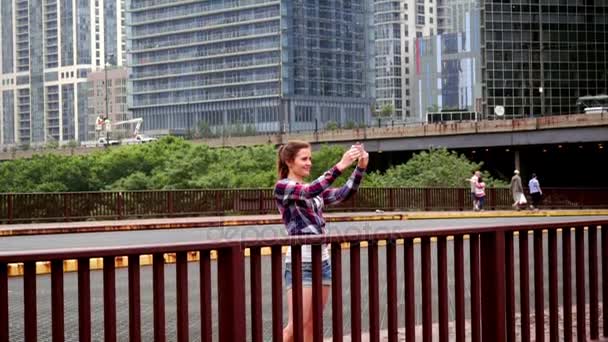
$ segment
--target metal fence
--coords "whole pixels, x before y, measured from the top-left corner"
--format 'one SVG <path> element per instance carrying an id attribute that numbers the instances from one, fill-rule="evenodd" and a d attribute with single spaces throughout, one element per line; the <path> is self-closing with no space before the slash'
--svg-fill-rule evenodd
<path id="1" fill-rule="evenodd" d="M 93 192 L 55 193 L 0 193 L 0 222 L 7 223 L 46 221 L 92 220 L 210 215 L 264 214 L 277 212 L 271 188 L 259 189 L 193 190 Z M 356 195 L 339 205 L 326 209 L 332 211 L 364 211 L 385 210 L 420 211 L 443 210 L 469 210 L 472 206 L 468 188 L 361 188 Z M 608 208 L 608 188 L 544 188 L 542 208 Z M 486 209 L 510 209 L 513 202 L 509 189 L 501 188 L 491 188 L 486 191 Z"/>
<path id="2" fill-rule="evenodd" d="M 80 341 L 91 341 L 92 332 L 110 342 L 117 340 L 116 256 L 128 256 L 128 326 L 129 341 L 153 340 L 166 342 L 168 333 L 165 297 L 176 295 L 176 315 L 168 318 L 176 325 L 175 334 L 169 340 L 188 341 L 194 320 L 200 333 L 196 340 L 212 341 L 214 336 L 222 342 L 271 340 L 281 342 L 284 320 L 282 246 L 292 246 L 293 299 L 295 341 L 302 341 L 302 244 L 312 244 L 313 300 L 312 306 L 314 341 L 324 341 L 324 325 L 330 325 L 334 342 L 342 341 L 344 335 L 352 335 L 352 341 L 359 341 L 367 321 L 370 341 L 379 341 L 381 312 L 386 312 L 388 341 L 398 341 L 400 327 L 404 328 L 407 341 L 416 341 L 417 310 L 421 311 L 422 341 L 431 341 L 433 334 L 438 333 L 440 341 L 448 341 L 452 335 L 456 341 L 515 341 L 517 336 L 528 342 L 532 333 L 536 341 L 543 341 L 547 333 L 553 341 L 598 339 L 600 332 L 599 305 L 606 312 L 608 305 L 608 242 L 608 220 L 578 221 L 565 219 L 558 223 L 505 225 L 472 228 L 414 229 L 380 233 L 214 241 L 195 243 L 78 249 L 36 252 L 0 252 L 0 342 L 8 342 L 11 336 L 29 342 L 38 340 L 39 325 L 38 302 L 45 296 L 51 297 L 51 328 L 53 341 L 63 341 L 66 332 L 63 260 L 78 259 L 78 336 Z M 13 330 L 19 324 L 12 324 L 7 269 L 8 263 L 23 263 L 23 325 L 18 337 Z M 152 255 L 153 325 L 148 329 L 142 329 L 140 259 L 141 255 Z M 91 258 L 103 257 L 103 324 L 91 325 Z M 324 321 L 321 299 L 321 244 L 330 244 L 332 252 L 331 319 Z M 50 292 L 37 287 L 36 265 L 39 261 L 51 261 Z M 165 255 L 176 253 L 175 279 L 165 278 Z M 270 249 L 269 273 L 262 273 L 262 249 Z M 196 254 L 195 277 L 189 276 L 188 257 Z M 201 301 L 194 301 L 201 311 L 188 312 L 193 294 Z M 608 315 L 603 314 L 603 336 L 608 337 Z M 263 307 L 270 307 L 271 321 L 263 321 Z M 262 296 L 262 286 L 271 286 L 271 296 Z M 175 294 L 167 293 L 166 283 L 175 284 Z M 379 301 L 380 288 L 387 293 L 386 301 Z M 364 243 L 367 247 L 367 263 L 362 260 Z M 379 262 L 379 250 L 385 252 L 385 263 Z M 349 323 L 344 315 L 345 307 L 350 308 Z M 454 302 L 454 313 L 449 313 L 451 295 Z M 347 253 L 338 253 L 344 245 L 348 245 Z M 362 275 L 368 275 L 368 283 L 362 282 Z M 598 240 L 601 245 L 601 259 L 598 254 Z M 196 282 L 189 292 L 189 280 Z M 469 338 L 465 322 L 471 326 Z M 447 279 L 453 269 L 453 282 Z M 405 301 L 399 311 L 400 299 Z M 549 310 L 546 324 L 545 309 Z"/>

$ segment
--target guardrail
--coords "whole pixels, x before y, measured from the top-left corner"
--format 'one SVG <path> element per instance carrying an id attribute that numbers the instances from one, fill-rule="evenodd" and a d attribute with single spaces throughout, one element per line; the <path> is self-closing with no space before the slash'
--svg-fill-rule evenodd
<path id="1" fill-rule="evenodd" d="M 214 147 L 229 146 L 241 146 L 265 144 L 282 144 L 289 140 L 302 140 L 316 143 L 346 141 L 363 141 L 371 139 L 410 138 L 447 135 L 511 132 L 536 131 L 550 129 L 604 126 L 608 124 L 608 113 L 553 115 L 541 117 L 470 121 L 452 121 L 432 123 L 421 122 L 409 123 L 396 123 L 389 121 L 385 121 L 378 125 L 372 122 L 369 126 L 357 128 L 344 128 L 333 130 L 321 129 L 315 130 L 314 123 L 310 123 L 306 131 L 293 131 L 281 133 L 261 133 L 257 135 L 245 136 L 226 136 L 204 139 L 204 143 Z"/>
<path id="2" fill-rule="evenodd" d="M 42 296 L 51 296 L 51 333 L 53 341 L 63 341 L 66 332 L 63 260 L 78 259 L 78 333 L 80 341 L 90 341 L 93 331 L 97 337 L 103 329 L 104 341 L 116 341 L 118 331 L 115 257 L 128 255 L 128 329 L 130 341 L 152 340 L 163 341 L 167 340 L 166 285 L 175 281 L 176 314 L 168 317 L 176 325 L 176 341 L 188 341 L 192 326 L 200 327 L 200 341 L 210 341 L 216 335 L 220 342 L 282 340 L 283 321 L 282 246 L 292 246 L 295 341 L 302 341 L 302 244 L 312 244 L 314 341 L 324 341 L 324 324 L 321 298 L 321 244 L 330 244 L 332 252 L 331 322 L 333 341 L 342 341 L 344 335 L 351 334 L 353 342 L 361 339 L 364 312 L 368 320 L 370 340 L 380 340 L 380 312 L 386 312 L 388 341 L 398 341 L 399 327 L 404 327 L 407 341 L 416 341 L 416 324 L 422 323 L 422 341 L 430 341 L 436 329 L 440 341 L 447 341 L 452 335 L 456 341 L 514 341 L 516 336 L 527 342 L 534 333 L 536 341 L 543 341 L 547 332 L 551 341 L 586 341 L 588 329 L 590 339 L 598 339 L 600 333 L 599 290 L 602 290 L 603 336 L 608 337 L 608 263 L 608 220 L 576 221 L 563 220 L 559 223 L 485 226 L 480 228 L 416 229 L 360 234 L 213 241 L 191 243 L 44 251 L 0 252 L 0 342 L 22 336 L 26 342 L 38 340 L 38 326 L 46 324 L 38 320 L 37 303 Z M 23 324 L 9 323 L 14 310 L 10 307 L 7 263 L 23 263 Z M 153 329 L 142 329 L 141 270 L 139 256 L 153 254 L 152 281 L 153 302 L 145 304 L 153 308 Z M 103 257 L 103 324 L 91 325 L 91 284 L 90 259 Z M 51 261 L 50 292 L 38 290 L 35 264 L 40 261 Z M 189 280 L 194 280 L 200 313 L 189 313 Z M 165 255 L 169 253 L 176 253 L 175 279 L 167 279 L 165 271 Z M 198 279 L 190 279 L 189 254 L 197 255 Z M 601 233 L 601 280 L 598 273 L 598 233 Z M 270 323 L 263 321 L 263 305 L 269 308 Z M 386 287 L 387 301 L 380 303 L 378 292 Z M 262 267 L 271 267 L 269 279 L 263 278 Z M 455 310 L 450 315 L 449 304 L 450 292 L 453 296 Z M 262 259 L 262 249 L 270 249 L 270 260 Z M 363 245 L 367 245 L 367 262 L 361 261 Z M 350 307 L 350 322 L 345 322 L 344 307 Z M 271 287 L 271 296 L 263 296 L 263 286 Z M 465 263 L 465 241 L 469 244 L 468 263 Z M 379 250 L 385 252 L 385 264 L 379 262 Z M 533 315 L 530 310 L 531 291 L 534 295 Z M 362 274 L 369 275 L 367 287 L 362 281 Z M 453 283 L 448 281 L 448 270 L 453 270 Z M 471 327 L 469 338 L 465 328 L 467 320 Z M 346 253 L 340 252 L 344 244 L 350 248 Z M 436 265 L 432 260 L 432 250 L 436 251 Z M 548 308 L 548 330 L 544 327 Z M 453 258 L 448 259 L 448 251 L 452 248 Z M 245 260 L 246 252 L 250 257 L 248 266 Z M 470 281 L 470 287 L 465 287 L 465 278 Z M 533 253 L 529 256 L 530 239 Z M 530 272 L 534 279 L 530 287 Z M 346 294 L 351 300 L 342 301 Z M 544 303 L 548 294 L 548 307 Z"/>
<path id="3" fill-rule="evenodd" d="M 259 189 L 191 190 L 90 192 L 54 193 L 0 193 L 0 223 L 12 223 L 43 221 L 96 220 L 113 219 L 210 215 L 230 215 L 278 213 L 271 189 Z M 468 188 L 361 188 L 357 195 L 337 206 L 326 209 L 336 211 L 363 211 L 386 210 L 419 211 L 444 210 L 468 210 L 472 207 Z M 543 188 L 543 208 L 608 208 L 608 188 Z M 501 188 L 487 189 L 485 208 L 490 209 L 510 209 L 513 202 L 509 189 Z"/>

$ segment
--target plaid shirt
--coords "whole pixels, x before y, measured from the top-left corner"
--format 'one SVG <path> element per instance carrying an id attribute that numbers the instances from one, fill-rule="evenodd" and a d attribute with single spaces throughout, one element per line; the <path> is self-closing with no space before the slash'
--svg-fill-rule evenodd
<path id="1" fill-rule="evenodd" d="M 364 175 L 365 169 L 356 167 L 354 171 L 344 186 L 337 188 L 329 188 L 336 178 L 341 175 L 341 171 L 335 166 L 318 178 L 309 184 L 301 184 L 287 178 L 279 180 L 275 185 L 274 193 L 278 208 L 289 235 L 321 234 L 325 232 L 325 221 L 322 214 L 323 205 L 337 204 L 347 199 L 356 192 Z"/>

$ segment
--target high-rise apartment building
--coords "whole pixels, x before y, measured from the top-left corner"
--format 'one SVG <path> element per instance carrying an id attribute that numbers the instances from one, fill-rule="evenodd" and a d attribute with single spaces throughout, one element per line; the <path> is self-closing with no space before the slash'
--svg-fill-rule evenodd
<path id="1" fill-rule="evenodd" d="M 204 1 L 132 0 L 127 2 L 129 65 L 129 105 L 134 117 L 143 117 L 147 132 L 153 133 L 194 131 L 202 124 L 217 132 L 238 125 L 261 132 L 291 131 L 321 129 L 330 122 L 344 125 L 369 121 L 374 92 L 373 85 L 374 78 L 371 63 L 372 25 L 366 13 L 371 13 L 367 0 L 266 0 Z"/>
<path id="2" fill-rule="evenodd" d="M 437 16 L 436 21 L 437 25 L 437 29 L 436 34 L 442 34 L 447 32 L 450 25 L 450 12 L 449 8 L 447 4 L 450 0 L 436 0 L 436 10 Z"/>
<path id="3" fill-rule="evenodd" d="M 411 120 L 410 82 L 413 70 L 413 44 L 415 37 L 426 36 L 436 33 L 437 20 L 435 5 L 431 0 L 375 0 L 374 5 L 376 96 L 376 106 L 378 110 L 389 104 L 394 108 L 396 118 L 408 121 Z"/>
<path id="4" fill-rule="evenodd" d="M 582 96 L 608 94 L 608 3 L 604 1 L 585 0 L 556 2 L 545 0 L 538 2 L 515 0 L 507 2 L 472 0 L 447 0 L 450 17 L 449 34 L 461 36 L 460 44 L 467 43 L 467 39 L 480 36 L 478 51 L 468 51 L 460 56 L 444 54 L 438 48 L 434 51 L 420 51 L 422 56 L 430 53 L 435 60 L 446 66 L 450 60 L 473 57 L 478 64 L 474 70 L 480 70 L 480 82 L 475 83 L 473 94 L 479 94 L 473 107 L 463 108 L 476 111 L 486 118 L 494 117 L 496 108 L 508 118 L 538 116 L 575 113 L 581 110 L 576 107 L 577 99 Z M 455 91 L 456 83 L 446 83 L 446 76 L 436 72 L 432 82 L 442 85 L 440 92 Z M 422 68 L 419 80 L 427 78 L 434 70 Z M 471 18 L 480 17 L 479 25 L 471 26 Z M 431 90 L 438 94 L 437 89 L 421 89 L 424 97 Z M 440 98 L 436 96 L 433 104 L 442 107 Z M 460 68 L 461 80 L 467 79 Z M 429 102 L 420 101 L 421 107 L 426 106 Z M 445 36 L 436 41 L 447 41 Z"/>
<path id="5" fill-rule="evenodd" d="M 1 44 L 0 57 L 0 97 L 0 144 L 33 144 L 53 140 L 57 141 L 84 140 L 86 132 L 87 98 L 86 80 L 89 72 L 103 68 L 106 62 L 121 65 L 126 58 L 124 41 L 124 0 L 2 0 L 0 4 L 0 40 Z"/>

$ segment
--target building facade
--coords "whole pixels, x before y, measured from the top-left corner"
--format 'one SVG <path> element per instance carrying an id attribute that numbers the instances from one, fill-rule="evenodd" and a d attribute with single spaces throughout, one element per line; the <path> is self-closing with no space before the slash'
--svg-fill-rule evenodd
<path id="1" fill-rule="evenodd" d="M 371 22 L 366 20 L 370 4 L 363 0 L 330 1 L 326 0 L 248 0 L 229 2 L 190 1 L 186 3 L 163 0 L 147 1 L 127 0 L 129 87 L 128 103 L 134 117 L 143 117 L 146 130 L 152 134 L 191 132 L 203 125 L 215 131 L 243 127 L 260 132 L 292 131 L 320 129 L 331 122 L 344 126 L 349 122 L 365 122 L 369 120 L 373 95 L 373 70 L 371 66 L 370 52 L 373 41 Z"/>
<path id="2" fill-rule="evenodd" d="M 410 87 L 413 74 L 414 41 L 416 37 L 427 36 L 436 33 L 437 21 L 437 15 L 436 4 L 429 0 L 388 0 L 388 1 L 374 1 L 375 56 L 376 94 L 376 105 L 377 111 L 388 105 L 393 106 L 395 118 L 407 121 L 416 121 L 412 116 Z"/>
<path id="3" fill-rule="evenodd" d="M 447 33 L 464 37 L 472 35 L 470 41 L 474 42 L 477 34 L 480 38 L 480 45 L 471 44 L 472 51 L 466 51 L 467 55 L 451 56 L 426 50 L 421 53 L 423 64 L 425 55 L 431 52 L 430 58 L 439 61 L 444 65 L 454 58 L 460 59 L 473 57 L 480 65 L 480 80 L 476 75 L 474 90 L 475 104 L 474 108 L 482 118 L 494 118 L 497 107 L 504 109 L 504 118 L 528 117 L 576 113 L 580 111 L 576 105 L 577 99 L 582 96 L 608 94 L 608 2 L 585 0 L 568 2 L 542 1 L 534 3 L 521 0 L 515 0 L 508 3 L 476 0 L 448 0 L 446 6 L 449 16 Z M 435 96 L 435 100 L 419 101 L 419 111 L 434 106 L 443 109 L 446 99 Z M 457 92 L 456 83 L 443 83 L 441 93 Z M 434 78 L 432 69 L 422 70 L 419 80 Z M 479 25 L 470 25 L 479 11 Z M 437 42 L 446 42 L 448 35 L 442 38 L 432 37 Z M 461 109 L 472 109 L 467 105 Z M 429 45 L 420 40 L 423 46 Z"/>
<path id="4" fill-rule="evenodd" d="M 98 118 L 109 118 L 111 123 L 115 123 L 127 120 L 132 119 L 127 107 L 127 71 L 125 67 L 119 67 L 115 68 L 106 68 L 106 70 L 93 72 L 89 73 L 87 85 L 88 95 L 87 125 L 86 126 L 86 140 L 93 140 L 98 137 L 99 130 L 96 130 L 96 122 Z M 123 131 L 127 129 L 126 127 L 120 127 Z"/>
<path id="5" fill-rule="evenodd" d="M 473 8 L 463 13 L 462 25 L 457 32 L 425 37 L 417 38 L 415 42 L 415 67 L 412 85 L 412 104 L 414 115 L 419 121 L 429 121 L 427 113 L 440 111 L 449 112 L 471 112 L 480 111 L 482 86 L 480 12 Z M 450 114 L 449 118 L 458 117 Z"/>
<path id="6" fill-rule="evenodd" d="M 124 41 L 124 0 L 99 0 L 95 1 L 73 0 L 2 0 L 0 4 L 0 32 L 2 48 L 0 52 L 1 97 L 0 106 L 0 144 L 38 144 L 50 141 L 84 140 L 86 134 L 87 96 L 86 81 L 89 72 L 103 68 L 106 62 L 122 64 L 126 57 Z"/>
<path id="7" fill-rule="evenodd" d="M 503 106 L 507 117 L 523 117 L 573 113 L 577 113 L 576 98 L 587 95 L 608 94 L 608 2 L 588 0 L 566 1 L 559 2 L 544 0 L 539 2 L 515 1 L 508 3 L 486 2 L 481 11 L 484 22 L 482 56 L 484 64 L 483 83 L 483 114 L 487 116 L 492 115 L 496 106 Z"/>

